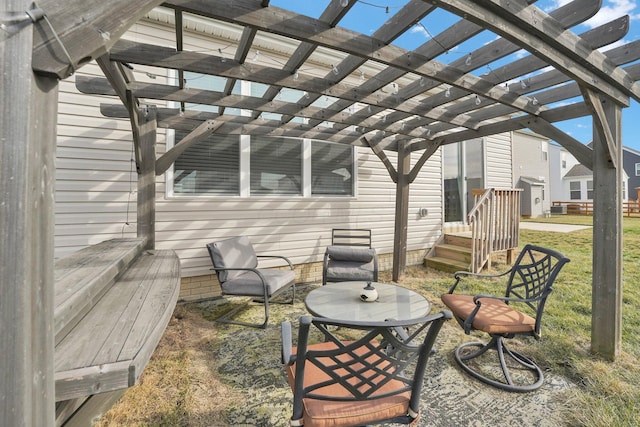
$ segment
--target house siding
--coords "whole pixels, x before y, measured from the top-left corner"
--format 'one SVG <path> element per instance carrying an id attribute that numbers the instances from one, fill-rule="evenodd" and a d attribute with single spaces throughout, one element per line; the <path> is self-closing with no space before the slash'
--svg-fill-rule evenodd
<path id="1" fill-rule="evenodd" d="M 636 169 L 635 165 L 640 162 L 640 152 L 623 147 L 623 167 L 628 177 L 627 194 L 624 194 L 624 198 L 631 200 L 638 200 L 638 188 L 640 188 L 640 176 L 636 176 Z"/>
<path id="2" fill-rule="evenodd" d="M 551 197 L 549 188 L 550 178 L 550 141 L 545 137 L 527 132 L 513 132 L 512 136 L 513 156 L 512 160 L 513 176 L 513 186 L 517 188 L 523 188 L 524 190 L 521 196 L 522 204 L 522 215 L 540 216 L 550 211 L 551 203 Z M 542 183 L 542 192 L 539 187 L 535 190 L 530 186 L 523 182 L 521 178 L 533 178 Z"/>
<path id="3" fill-rule="evenodd" d="M 512 171 L 510 166 L 512 163 L 511 133 L 505 133 L 486 137 L 484 139 L 486 157 L 485 161 L 486 167 L 485 177 L 486 183 L 486 188 L 498 188 L 503 189 L 508 188 L 512 188 Z"/>
<path id="4" fill-rule="evenodd" d="M 330 244 L 331 228 L 372 228 L 373 245 L 380 255 L 380 265 L 383 270 L 391 268 L 394 234 L 395 202 L 395 186 L 379 159 L 370 149 L 359 147 L 357 151 L 357 188 L 355 197 L 255 197 L 251 198 L 229 197 L 167 197 L 164 174 L 156 178 L 156 249 L 174 249 L 180 258 L 183 279 L 181 299 L 194 300 L 216 296 L 219 292 L 205 246 L 208 242 L 240 235 L 248 236 L 259 253 L 276 253 L 289 257 L 296 266 L 298 281 L 318 281 L 321 277 L 321 263 L 325 247 Z M 137 177 L 133 161 L 131 128 L 127 120 L 107 118 L 100 113 L 100 103 L 118 104 L 118 98 L 80 94 L 75 87 L 75 75 L 60 84 L 57 149 L 55 253 L 58 257 L 107 239 L 136 236 L 136 193 Z M 418 264 L 440 234 L 443 220 L 441 193 L 441 161 L 439 151 L 426 162 L 410 189 L 407 253 L 408 264 Z M 137 23 L 125 37 L 137 41 L 164 40 L 169 47 L 174 43 L 172 31 L 154 23 Z M 204 38 L 186 33 L 185 49 L 205 50 Z M 162 76 L 152 80 L 145 72 L 153 74 L 157 70 L 135 66 L 136 80 L 162 82 Z M 156 150 L 157 158 L 166 151 L 165 131 L 159 128 Z M 84 66 L 79 75 L 103 76 L 96 63 Z M 428 215 L 422 218 L 417 214 L 422 207 L 428 209 Z M 397 162 L 395 153 L 387 153 L 394 166 Z M 419 159 L 421 151 L 412 154 L 413 165 Z"/>

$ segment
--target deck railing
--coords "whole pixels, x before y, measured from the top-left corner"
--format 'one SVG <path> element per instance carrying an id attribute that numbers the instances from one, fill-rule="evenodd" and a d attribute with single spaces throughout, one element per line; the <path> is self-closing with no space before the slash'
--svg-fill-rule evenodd
<path id="1" fill-rule="evenodd" d="M 521 189 L 491 189 L 471 190 L 474 197 L 474 206 L 468 215 L 468 222 L 471 228 L 472 236 L 472 249 L 471 272 L 478 273 L 490 260 L 491 252 L 510 251 L 518 247 L 520 214 L 520 197 Z"/>

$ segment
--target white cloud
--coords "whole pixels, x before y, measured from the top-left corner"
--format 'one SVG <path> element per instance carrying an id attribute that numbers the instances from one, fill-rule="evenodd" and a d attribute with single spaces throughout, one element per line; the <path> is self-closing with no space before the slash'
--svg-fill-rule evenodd
<path id="1" fill-rule="evenodd" d="M 426 37 L 431 38 L 430 34 L 427 32 L 425 28 L 418 24 L 417 24 L 412 27 L 411 26 L 410 32 L 412 33 L 416 33 L 422 35 Z"/>
<path id="2" fill-rule="evenodd" d="M 592 28 L 602 25 L 628 14 L 634 20 L 640 19 L 640 11 L 637 10 L 637 1 L 633 0 L 611 0 L 606 2 L 606 3 L 594 17 L 589 20 L 584 24 Z"/>
<path id="3" fill-rule="evenodd" d="M 638 0 L 605 0 L 603 5 L 599 12 L 592 18 L 585 22 L 586 25 L 592 28 L 605 24 L 624 15 L 630 15 L 631 19 L 637 20 L 640 19 L 640 10 L 638 10 Z M 547 13 L 573 1 L 574 0 L 552 0 L 542 9 Z"/>

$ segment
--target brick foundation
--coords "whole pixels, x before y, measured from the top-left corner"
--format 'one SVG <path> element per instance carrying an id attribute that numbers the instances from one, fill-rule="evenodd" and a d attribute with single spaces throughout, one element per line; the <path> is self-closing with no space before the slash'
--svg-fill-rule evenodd
<path id="1" fill-rule="evenodd" d="M 221 296 L 220 286 L 215 274 L 208 274 L 208 275 L 188 277 L 182 278 L 179 299 L 180 301 L 189 302 L 215 298 Z M 296 274 L 296 283 L 313 283 L 322 281 L 322 262 L 315 262 L 311 263 L 294 265 Z M 426 250 L 415 250 L 407 252 L 407 265 L 418 265 L 423 263 Z M 378 258 L 380 271 L 392 270 L 393 257 L 391 253 L 379 254 Z"/>

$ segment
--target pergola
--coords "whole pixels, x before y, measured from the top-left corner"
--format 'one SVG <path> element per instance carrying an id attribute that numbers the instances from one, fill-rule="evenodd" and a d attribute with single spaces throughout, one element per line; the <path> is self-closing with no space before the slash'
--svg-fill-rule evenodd
<path id="1" fill-rule="evenodd" d="M 592 351 L 612 361 L 620 353 L 622 293 L 622 171 L 621 109 L 640 99 L 640 41 L 636 41 L 602 52 L 598 50 L 623 38 L 629 28 L 628 16 L 578 35 L 570 29 L 594 15 L 602 5 L 598 0 L 576 0 L 547 14 L 526 0 L 411 0 L 370 36 L 340 27 L 340 22 L 358 0 L 332 0 L 318 19 L 270 6 L 268 0 L 110 0 L 42 0 L 36 5 L 26 0 L 3 1 L 0 53 L 2 64 L 0 126 L 2 133 L 0 180 L 1 193 L 0 298 L 2 330 L 0 344 L 4 354 L 0 366 L 3 425 L 50 425 L 54 413 L 52 305 L 57 83 L 91 60 L 96 60 L 107 78 L 78 78 L 78 87 L 85 92 L 118 96 L 123 105 L 104 106 L 103 114 L 131 120 L 138 176 L 138 233 L 154 245 L 155 176 L 164 173 L 187 147 L 213 133 L 304 137 L 368 147 L 379 157 L 397 186 L 393 278 L 397 279 L 406 265 L 406 249 L 409 187 L 426 161 L 442 145 L 524 128 L 528 128 L 561 144 L 594 174 L 594 213 Z M 183 49 L 183 17 L 186 12 L 240 27 L 233 52 L 194 53 Z M 126 30 L 149 11 L 160 4 L 175 11 L 176 45 L 171 48 L 120 39 Z M 461 18 L 410 52 L 392 42 L 440 8 Z M 295 47 L 281 67 L 253 61 L 255 36 L 263 31 L 295 42 Z M 136 64 L 178 71 L 178 85 L 136 82 L 128 66 Z M 593 117 L 593 150 L 561 130 L 553 123 L 589 115 Z M 225 91 L 191 89 L 184 86 L 185 71 L 227 78 Z M 155 158 L 154 145 L 158 126 L 183 130 L 190 133 L 162 156 Z M 499 37 L 459 59 L 444 63 L 443 55 L 486 30 Z M 232 94 L 237 79 L 269 86 L 261 97 Z M 317 49 L 327 49 L 342 59 L 318 73 Z M 186 102 L 219 106 L 218 114 L 182 109 Z M 283 87 L 300 91 L 301 98 L 290 102 L 277 97 Z M 143 100 L 175 101 L 180 106 L 174 109 L 154 107 Z M 224 114 L 229 107 L 250 112 L 244 116 Z M 397 152 L 397 165 L 390 162 L 387 152 Z M 364 69 L 381 69 L 375 76 L 365 76 Z M 529 54 L 518 58 L 510 55 L 523 49 Z M 411 168 L 412 152 L 420 156 Z M 332 102 L 319 105 L 322 96 Z"/>

